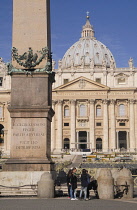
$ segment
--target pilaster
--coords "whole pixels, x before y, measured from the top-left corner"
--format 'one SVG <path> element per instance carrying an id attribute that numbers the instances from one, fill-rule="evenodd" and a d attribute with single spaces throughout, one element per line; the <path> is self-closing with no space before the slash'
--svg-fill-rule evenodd
<path id="1" fill-rule="evenodd" d="M 90 123 L 89 121 L 90 125 L 90 141 L 91 145 L 90 143 L 90 149 L 95 149 L 96 148 L 95 143 L 95 107 L 94 103 L 95 105 L 95 100 L 91 100 L 89 101 L 90 105 L 90 118 L 89 119 Z"/>
<path id="2" fill-rule="evenodd" d="M 115 122 L 116 124 L 115 117 L 115 100 L 112 99 L 110 102 L 111 108 L 111 134 L 110 145 L 110 149 L 112 149 L 114 151 L 116 148 L 116 130 L 115 132 L 116 127 Z"/>
<path id="3" fill-rule="evenodd" d="M 135 100 L 131 99 L 129 102 L 130 106 L 129 108 L 130 112 L 130 151 L 135 151 L 135 145 L 136 147 L 135 140 L 135 120 L 134 115 L 135 117 L 135 113 L 134 110 L 135 112 L 134 108 Z"/>
<path id="4" fill-rule="evenodd" d="M 71 149 L 75 148 L 76 138 L 76 110 L 75 112 L 76 108 L 75 106 L 76 102 L 75 100 L 70 100 L 71 106 L 71 138 L 70 147 Z"/>
<path id="5" fill-rule="evenodd" d="M 104 108 L 103 113 L 103 137 L 104 135 L 103 140 L 103 151 L 106 152 L 107 152 L 109 147 L 108 136 L 108 100 L 106 99 L 104 100 L 103 101 Z"/>

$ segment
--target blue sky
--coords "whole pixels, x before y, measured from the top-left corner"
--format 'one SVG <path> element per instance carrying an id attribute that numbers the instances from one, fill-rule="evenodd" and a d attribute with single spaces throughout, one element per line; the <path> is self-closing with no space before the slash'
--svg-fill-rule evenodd
<path id="1" fill-rule="evenodd" d="M 94 27 L 95 33 L 95 37 L 109 48 L 113 55 L 116 61 L 117 67 L 127 67 L 129 58 L 132 57 L 134 60 L 134 66 L 137 67 L 137 6 L 137 0 L 51 0 L 51 30 L 52 46 L 53 58 L 57 61 L 62 58 L 68 48 L 72 45 L 77 41 L 78 41 L 81 35 L 81 31 L 82 27 L 85 23 L 86 19 L 86 12 L 89 11 L 90 13 L 90 22 Z M 11 51 L 12 29 L 12 0 L 0 0 L 0 17 L 1 23 L 0 30 L 0 57 L 3 57 L 4 61 L 7 62 L 11 60 Z"/>

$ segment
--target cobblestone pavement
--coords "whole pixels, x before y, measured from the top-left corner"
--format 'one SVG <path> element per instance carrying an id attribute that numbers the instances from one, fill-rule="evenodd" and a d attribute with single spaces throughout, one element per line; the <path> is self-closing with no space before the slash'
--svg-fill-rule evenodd
<path id="1" fill-rule="evenodd" d="M 133 199 L 129 200 L 123 200 L 119 199 L 112 200 L 108 200 L 92 199 L 88 201 L 72 201 L 66 197 L 62 198 L 47 199 L 29 198 L 0 198 L 0 210 L 92 210 L 137 210 L 137 197 Z"/>

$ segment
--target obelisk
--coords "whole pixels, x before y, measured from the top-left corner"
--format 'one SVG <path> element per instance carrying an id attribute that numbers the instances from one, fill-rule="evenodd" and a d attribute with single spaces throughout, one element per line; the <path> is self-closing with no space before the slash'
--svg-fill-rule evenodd
<path id="1" fill-rule="evenodd" d="M 51 131 L 51 120 L 54 113 L 51 106 L 52 102 L 52 83 L 54 80 L 54 75 L 52 71 L 52 62 L 50 50 L 51 46 L 50 39 L 50 0 L 13 0 L 13 28 L 12 51 L 12 63 L 9 67 L 9 73 L 11 76 L 11 102 L 9 108 L 11 119 L 11 143 L 10 158 L 5 165 L 4 170 L 17 171 L 49 171 L 53 170 L 53 164 L 50 159 Z"/>

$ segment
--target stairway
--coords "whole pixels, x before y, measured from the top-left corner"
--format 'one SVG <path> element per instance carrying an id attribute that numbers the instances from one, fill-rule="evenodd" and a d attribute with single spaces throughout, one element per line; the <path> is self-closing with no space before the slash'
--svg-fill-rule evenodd
<path id="1" fill-rule="evenodd" d="M 82 155 L 76 155 L 73 160 L 71 165 L 68 166 L 68 168 L 73 168 L 74 167 L 79 168 L 80 163 L 82 163 Z"/>

